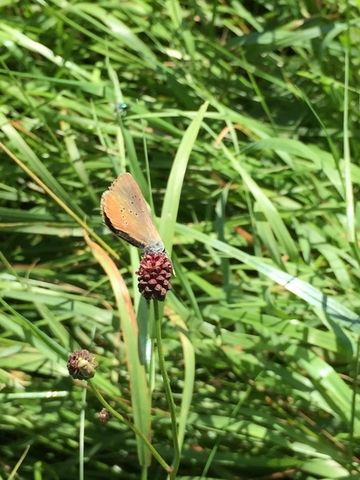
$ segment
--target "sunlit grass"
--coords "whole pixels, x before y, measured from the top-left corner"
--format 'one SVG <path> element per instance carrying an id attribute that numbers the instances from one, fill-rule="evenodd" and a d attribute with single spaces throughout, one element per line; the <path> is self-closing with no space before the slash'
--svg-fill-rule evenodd
<path id="1" fill-rule="evenodd" d="M 85 420 L 81 418 L 84 384 L 69 378 L 65 363 L 69 352 L 83 347 L 95 354 L 99 367 L 93 382 L 111 407 L 133 420 L 139 414 L 151 419 L 151 442 L 165 462 L 172 465 L 174 454 L 169 408 L 158 366 L 151 311 L 140 301 L 136 285 L 139 252 L 118 239 L 102 224 L 99 207 L 101 194 L 121 171 L 131 171 L 149 202 L 152 197 L 157 225 L 174 263 L 176 274 L 164 306 L 162 328 L 165 361 L 178 414 L 181 461 L 177 478 L 251 479 L 282 472 L 285 478 L 303 479 L 358 478 L 360 418 L 356 397 L 359 320 L 359 255 L 357 241 L 357 186 L 360 181 L 357 140 L 358 46 L 357 31 L 358 11 L 343 4 L 304 4 L 176 3 L 37 3 L 28 1 L 1 6 L 0 39 L 3 46 L 0 59 L 0 141 L 3 146 L 0 163 L 0 297 L 0 372 L 2 401 L 0 475 L 6 479 L 30 444 L 16 475 L 25 479 L 32 475 L 68 479 L 79 478 L 79 461 L 84 463 L 85 478 L 166 478 L 166 473 L 155 459 L 147 466 L 148 451 L 130 428 L 114 417 L 106 426 L 96 418 L 102 407 L 90 390 L 86 393 Z M 153 362 L 131 369 L 128 356 L 131 327 L 124 327 L 124 310 L 134 305 L 143 349 L 149 337 Z M 113 281 L 108 254 L 113 256 L 124 283 Z M 101 250 L 101 262 L 85 239 L 85 229 Z M 349 93 L 347 131 L 344 126 L 345 88 Z M 349 53 L 348 88 L 345 84 L 345 53 Z M 132 106 L 126 113 L 113 107 L 125 102 Z M 147 183 L 147 159 L 152 187 Z M 84 440 L 78 437 L 84 420 Z M 349 151 L 344 150 L 344 138 L 349 140 Z M 84 455 L 79 453 L 79 442 L 84 444 Z"/>

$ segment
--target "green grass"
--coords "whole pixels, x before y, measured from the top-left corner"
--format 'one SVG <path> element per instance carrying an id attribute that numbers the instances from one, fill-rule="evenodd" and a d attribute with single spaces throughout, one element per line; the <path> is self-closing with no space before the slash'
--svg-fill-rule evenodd
<path id="1" fill-rule="evenodd" d="M 276 474 L 293 480 L 357 479 L 360 475 L 360 413 L 357 389 L 360 323 L 358 187 L 360 183 L 358 159 L 359 12 L 357 6 L 342 2 L 163 2 L 37 2 L 27 0 L 0 4 L 0 387 L 0 479 L 166 479 L 165 465 L 176 465 L 176 435 L 180 451 L 180 466 L 168 479 L 264 479 Z M 158 228 L 177 272 L 163 306 L 149 309 L 137 291 L 138 251 L 121 241 L 102 224 L 99 198 L 118 174 L 131 171 L 158 219 Z M 82 348 L 96 355 L 97 373 L 88 384 L 70 378 L 66 366 L 69 352 Z M 116 416 L 107 425 L 98 421 L 102 396 Z M 167 376 L 159 367 L 160 327 Z M 173 412 L 165 389 L 168 376 L 176 408 Z M 158 458 L 152 456 L 136 429 L 150 440 Z M 113 104 L 130 103 L 131 109 L 115 114 Z M 171 412 L 177 416 L 177 429 L 171 423 Z"/>

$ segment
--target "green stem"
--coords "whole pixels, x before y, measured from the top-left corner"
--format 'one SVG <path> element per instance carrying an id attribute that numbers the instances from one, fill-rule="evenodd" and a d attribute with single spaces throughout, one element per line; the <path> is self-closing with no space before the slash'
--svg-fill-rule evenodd
<path id="1" fill-rule="evenodd" d="M 176 409 L 171 390 L 169 378 L 167 374 L 162 346 L 161 327 L 161 320 L 159 314 L 159 308 L 158 301 L 154 300 L 155 324 L 156 336 L 160 370 L 163 380 L 166 395 L 169 406 L 171 418 L 172 432 L 174 447 L 174 453 L 173 468 L 169 476 L 170 480 L 174 480 L 176 477 L 180 462 L 180 452 L 178 438 L 178 431 L 177 424 Z"/>
<path id="2" fill-rule="evenodd" d="M 135 434 L 139 436 L 154 457 L 159 463 L 168 473 L 172 473 L 172 467 L 169 466 L 149 441 L 137 427 L 126 416 L 119 413 L 110 406 L 103 397 L 98 390 L 93 380 L 88 380 L 88 384 L 96 397 L 103 406 L 116 418 L 120 421 L 124 423 L 133 430 Z"/>

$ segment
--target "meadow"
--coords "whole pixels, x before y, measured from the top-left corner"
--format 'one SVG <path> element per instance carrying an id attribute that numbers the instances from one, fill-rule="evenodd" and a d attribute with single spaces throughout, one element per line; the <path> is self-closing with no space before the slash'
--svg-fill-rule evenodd
<path id="1" fill-rule="evenodd" d="M 300 480 L 360 479 L 359 335 L 360 331 L 359 183 L 359 75 L 360 15 L 358 2 L 308 1 L 249 2 L 231 1 L 128 1 L 5 0 L 0 3 L 0 423 L 0 479 L 39 479 Z M 115 235 L 103 222 L 99 200 L 119 174 L 129 171 L 141 189 L 173 267 L 171 286 L 163 301 L 145 299 L 139 294 L 137 274 L 143 253 Z M 67 365 L 70 353 L 86 350 L 93 356 L 94 378 L 71 377 Z"/>

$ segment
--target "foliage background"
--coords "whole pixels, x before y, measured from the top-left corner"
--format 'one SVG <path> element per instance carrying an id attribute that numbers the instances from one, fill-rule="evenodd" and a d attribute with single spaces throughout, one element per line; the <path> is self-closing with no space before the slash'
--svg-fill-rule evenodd
<path id="1" fill-rule="evenodd" d="M 134 433 L 115 419 L 105 425 L 98 423 L 99 401 L 78 382 L 71 382 L 66 369 L 67 353 L 79 347 L 95 352 L 99 366 L 95 381 L 113 407 L 131 411 L 129 379 L 124 339 L 118 330 L 119 312 L 107 277 L 84 238 L 84 224 L 115 251 L 116 262 L 134 298 L 139 319 L 145 316 L 134 285 L 138 255 L 103 227 L 99 210 L 100 195 L 120 172 L 130 169 L 161 219 L 160 230 L 178 272 L 165 305 L 162 328 L 167 367 L 176 404 L 189 402 L 189 414 L 180 422 L 185 434 L 178 478 L 254 479 L 259 478 L 312 479 L 359 478 L 358 346 L 359 316 L 358 187 L 360 179 L 358 156 L 359 11 L 357 2 L 237 2 L 150 2 L 4 1 L 0 4 L 0 113 L 1 137 L 0 178 L 0 290 L 1 478 L 8 478 L 28 444 L 30 448 L 18 469 L 18 478 L 79 478 L 79 463 L 85 463 L 85 478 L 166 478 L 166 474 L 154 459 L 147 469 L 140 465 Z M 152 442 L 169 464 L 173 457 L 172 437 L 162 380 L 156 368 L 152 386 Z M 128 113 L 114 115 L 113 105 L 124 101 L 132 105 Z M 174 236 L 167 226 L 171 212 L 177 220 Z M 152 190 L 147 183 L 146 157 L 149 161 Z"/>

